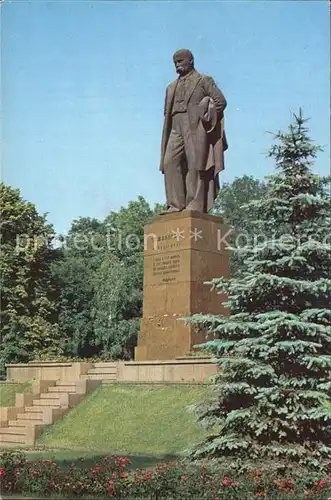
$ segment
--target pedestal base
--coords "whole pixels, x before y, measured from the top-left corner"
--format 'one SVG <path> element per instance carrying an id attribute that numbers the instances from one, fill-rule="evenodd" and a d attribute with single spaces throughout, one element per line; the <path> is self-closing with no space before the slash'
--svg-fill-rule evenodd
<path id="1" fill-rule="evenodd" d="M 191 211 L 184 211 L 179 213 L 169 214 L 157 217 L 145 230 L 144 277 L 144 292 L 143 315 L 137 346 L 135 350 L 135 359 L 140 361 L 147 360 L 167 360 L 188 355 L 194 345 L 206 342 L 205 335 L 196 325 L 186 324 L 181 318 L 197 313 L 227 313 L 222 306 L 222 298 L 214 291 L 210 291 L 211 286 L 204 282 L 220 276 L 228 276 L 229 272 L 228 257 L 225 245 L 224 237 L 228 230 L 221 218 Z"/>
<path id="2" fill-rule="evenodd" d="M 203 343 L 205 340 L 205 335 L 203 331 L 199 330 L 195 325 L 187 324 L 176 315 L 175 317 L 143 318 L 141 322 L 139 338 L 139 344 L 135 349 L 135 360 L 141 361 L 148 360 L 166 360 L 188 355 L 194 345 Z"/>

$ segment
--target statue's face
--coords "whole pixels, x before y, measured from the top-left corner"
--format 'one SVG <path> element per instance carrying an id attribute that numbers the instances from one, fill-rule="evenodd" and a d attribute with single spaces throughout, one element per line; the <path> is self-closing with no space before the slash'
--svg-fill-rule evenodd
<path id="1" fill-rule="evenodd" d="M 181 76 L 183 76 L 191 71 L 193 67 L 193 60 L 192 62 L 191 56 L 183 54 L 175 54 L 174 58 L 174 62 L 176 70 L 177 73 Z"/>

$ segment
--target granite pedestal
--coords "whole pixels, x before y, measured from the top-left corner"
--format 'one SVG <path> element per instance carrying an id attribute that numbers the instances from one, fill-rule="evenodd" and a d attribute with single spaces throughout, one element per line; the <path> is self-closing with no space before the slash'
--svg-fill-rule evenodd
<path id="1" fill-rule="evenodd" d="M 179 318 L 198 313 L 227 313 L 221 304 L 221 297 L 204 282 L 217 277 L 229 277 L 229 266 L 225 235 L 229 230 L 220 217 L 193 211 L 185 211 L 166 215 L 156 217 L 151 224 L 145 227 L 143 316 L 141 322 L 135 354 L 135 361 L 156 360 L 168 360 L 188 355 L 194 345 L 205 342 L 205 333 L 195 325 L 187 324 Z"/>

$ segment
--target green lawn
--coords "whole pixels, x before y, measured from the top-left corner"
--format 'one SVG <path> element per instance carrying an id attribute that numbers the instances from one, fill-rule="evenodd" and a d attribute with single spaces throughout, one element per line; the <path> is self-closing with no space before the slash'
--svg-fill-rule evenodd
<path id="1" fill-rule="evenodd" d="M 15 406 L 15 393 L 23 393 L 28 392 L 31 388 L 31 382 L 19 383 L 0 382 L 0 407 L 10 407 Z"/>
<path id="2" fill-rule="evenodd" d="M 206 399 L 211 393 L 211 388 L 204 386 L 160 386 L 130 385 L 111 385 L 99 387 L 84 400 L 70 411 L 64 418 L 46 429 L 37 441 L 36 446 L 44 446 L 48 448 L 74 450 L 145 457 L 144 461 L 149 457 L 177 456 L 182 453 L 187 447 L 203 438 L 207 433 L 197 425 L 193 414 L 187 411 L 186 406 Z"/>

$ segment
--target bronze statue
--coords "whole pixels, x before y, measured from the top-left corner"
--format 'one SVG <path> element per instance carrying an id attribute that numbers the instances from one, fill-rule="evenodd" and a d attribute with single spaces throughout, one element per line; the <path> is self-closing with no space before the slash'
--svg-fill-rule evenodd
<path id="1" fill-rule="evenodd" d="M 177 212 L 185 209 L 207 212 L 211 209 L 219 188 L 218 174 L 224 167 L 224 152 L 228 147 L 225 135 L 223 114 L 227 104 L 224 96 L 211 77 L 198 73 L 194 67 L 194 59 L 192 53 L 186 49 L 181 49 L 174 54 L 173 59 L 179 78 L 168 85 L 166 91 L 161 151 L 161 162 L 160 169 L 164 175 L 167 207 L 166 213 Z"/>

